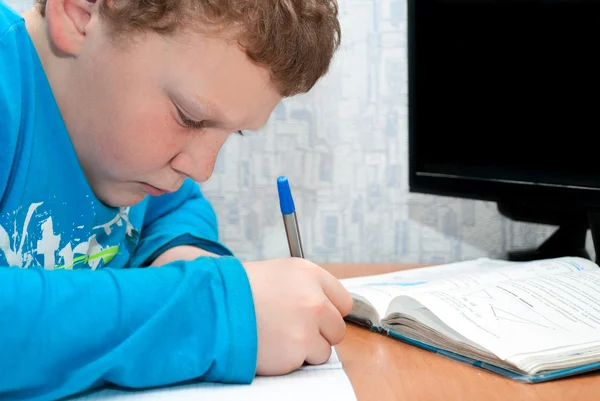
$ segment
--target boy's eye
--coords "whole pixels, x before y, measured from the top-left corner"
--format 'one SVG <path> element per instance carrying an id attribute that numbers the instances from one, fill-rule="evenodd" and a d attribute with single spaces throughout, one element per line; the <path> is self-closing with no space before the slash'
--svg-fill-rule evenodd
<path id="1" fill-rule="evenodd" d="M 188 117 L 183 113 L 179 107 L 176 107 L 180 118 L 183 125 L 188 128 L 197 130 L 201 130 L 204 126 L 204 121 L 201 121 L 193 120 Z"/>
<path id="2" fill-rule="evenodd" d="M 177 106 L 175 106 L 180 120 L 181 120 L 181 124 L 187 128 L 195 130 L 202 130 L 205 126 L 205 121 L 203 120 L 199 121 L 191 119 Z M 244 136 L 243 130 L 239 130 L 235 132 L 241 136 Z"/>

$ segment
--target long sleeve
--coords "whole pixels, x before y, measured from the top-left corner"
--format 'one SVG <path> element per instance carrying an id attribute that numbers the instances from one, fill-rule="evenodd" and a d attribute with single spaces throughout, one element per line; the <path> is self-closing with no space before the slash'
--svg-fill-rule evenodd
<path id="1" fill-rule="evenodd" d="M 190 210 L 197 211 L 187 190 L 169 195 L 166 200 L 146 201 L 131 208 L 132 224 L 128 213 L 111 210 L 95 201 L 79 163 L 44 71 L 26 29 L 24 20 L 0 2 L 0 176 L 0 400 L 56 400 L 107 383 L 134 388 L 152 387 L 191 380 L 250 383 L 255 375 L 257 347 L 256 320 L 251 289 L 243 265 L 222 248 L 222 258 L 203 257 L 189 262 L 173 262 L 160 267 L 142 268 L 143 262 L 174 240 L 186 241 L 186 232 L 212 243 L 217 243 L 213 216 L 202 211 L 185 223 Z M 204 215 L 208 216 L 207 225 L 196 233 Z M 150 205 L 145 215 L 144 204 Z"/>
<path id="2" fill-rule="evenodd" d="M 231 256 L 231 251 L 219 241 L 217 220 L 213 208 L 207 199 L 203 196 L 197 183 L 188 178 L 179 190 L 174 193 L 150 199 L 148 203 L 143 225 L 140 236 L 140 240 L 132 260 L 134 264 L 148 265 L 159 255 L 168 249 L 180 245 L 194 245 L 218 255 Z"/>
<path id="3" fill-rule="evenodd" d="M 206 381 L 250 383 L 255 375 L 257 344 L 255 315 L 251 292 L 243 266 L 233 257 L 213 258 L 206 257 L 190 262 L 175 262 L 161 267 L 64 271 L 7 267 L 0 268 L 0 394 L 1 399 L 49 400 L 67 396 L 107 383 L 134 388 L 164 385 L 195 379 Z"/>

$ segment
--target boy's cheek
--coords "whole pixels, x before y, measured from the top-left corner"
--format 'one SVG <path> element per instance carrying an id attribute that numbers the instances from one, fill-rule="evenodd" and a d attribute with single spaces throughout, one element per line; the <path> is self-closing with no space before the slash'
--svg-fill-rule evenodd
<path id="1" fill-rule="evenodd" d="M 100 140 L 99 155 L 109 166 L 113 166 L 114 169 L 125 170 L 132 172 L 153 172 L 159 166 L 165 165 L 175 154 L 175 147 L 168 139 L 168 135 L 163 135 L 163 131 L 158 124 L 148 124 L 148 120 L 143 122 L 146 123 L 135 126 L 131 123 L 121 127 L 115 127 L 111 134 L 105 135 L 105 137 L 110 137 L 110 140 Z"/>

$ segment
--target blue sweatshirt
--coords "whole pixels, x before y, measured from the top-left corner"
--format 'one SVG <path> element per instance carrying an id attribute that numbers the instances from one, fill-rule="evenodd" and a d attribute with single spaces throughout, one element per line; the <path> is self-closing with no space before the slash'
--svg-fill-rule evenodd
<path id="1" fill-rule="evenodd" d="M 255 373 L 257 346 L 256 321 L 250 285 L 243 267 L 219 241 L 215 213 L 195 182 L 189 180 L 175 193 L 155 198 L 149 197 L 134 207 L 108 208 L 93 195 L 80 166 L 43 69 L 22 18 L 0 0 L 0 373 L 0 399 L 57 399 L 108 383 L 134 388 L 164 385 L 191 380 L 244 383 L 252 382 Z M 160 267 L 147 267 L 158 254 L 175 245 L 197 245 L 222 257 L 203 257 L 191 262 L 176 262 Z"/>

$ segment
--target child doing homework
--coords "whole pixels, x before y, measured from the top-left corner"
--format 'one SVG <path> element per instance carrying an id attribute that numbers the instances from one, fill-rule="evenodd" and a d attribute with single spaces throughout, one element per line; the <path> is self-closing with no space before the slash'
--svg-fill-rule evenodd
<path id="1" fill-rule="evenodd" d="M 256 375 L 286 374 L 304 363 L 323 364 L 346 333 L 343 317 L 351 310 L 352 297 L 334 277 L 305 259 L 293 258 L 242 263 L 219 241 L 215 213 L 196 185 L 210 177 L 217 154 L 229 135 L 245 129 L 260 129 L 281 99 L 308 91 L 326 73 L 339 41 L 337 6 L 333 0 L 42 0 L 22 17 L 0 0 L 0 349 L 0 399 L 58 399 L 108 383 L 136 389 L 193 380 L 249 384 Z"/>

